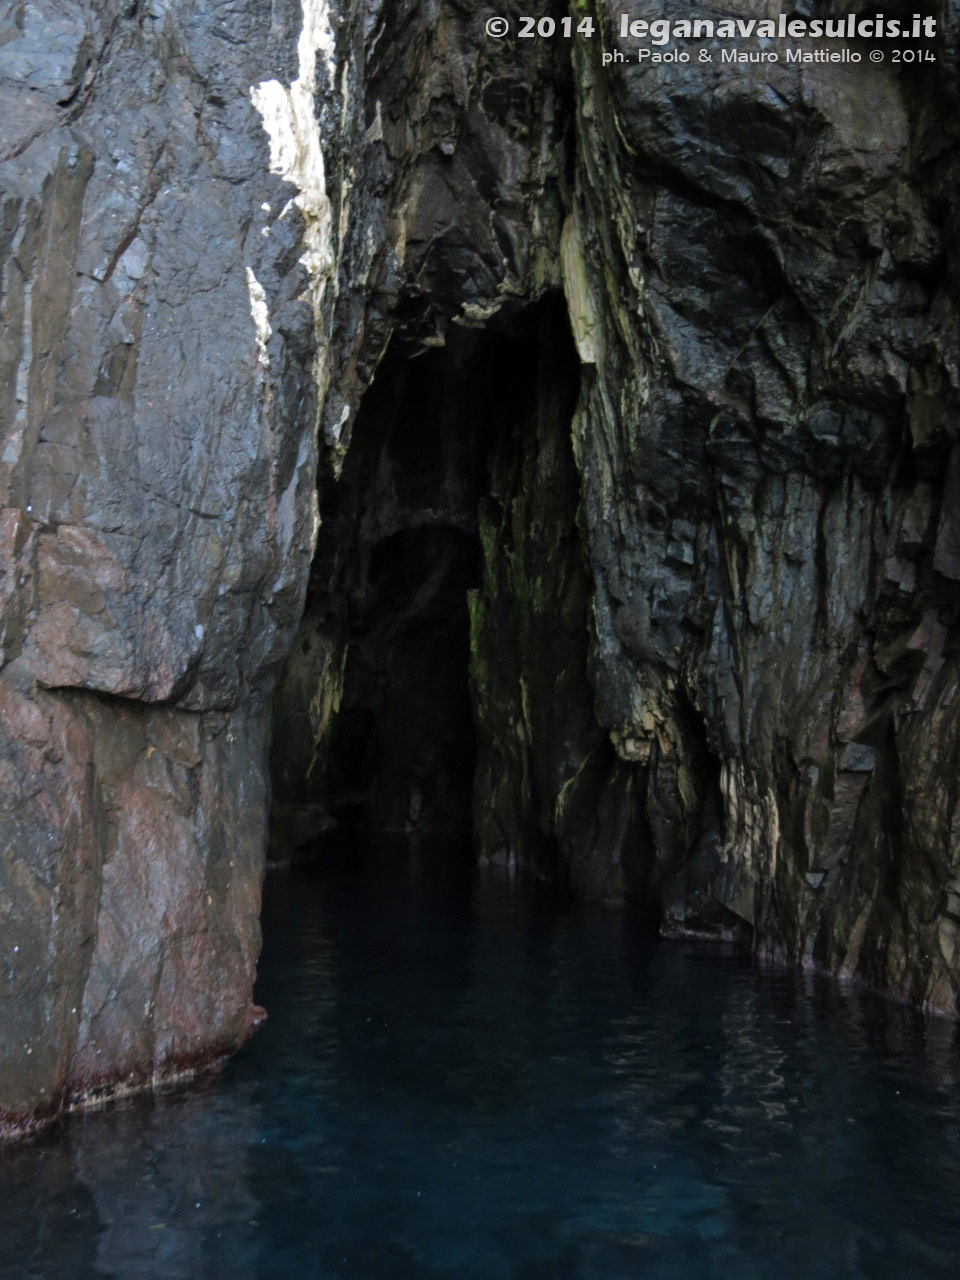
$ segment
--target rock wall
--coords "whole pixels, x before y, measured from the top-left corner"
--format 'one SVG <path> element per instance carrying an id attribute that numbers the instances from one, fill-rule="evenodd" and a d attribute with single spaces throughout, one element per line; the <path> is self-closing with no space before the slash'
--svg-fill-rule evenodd
<path id="1" fill-rule="evenodd" d="M 956 121 L 957 9 L 940 5 L 936 62 L 915 73 L 865 59 L 860 65 L 687 66 L 614 76 L 597 67 L 596 49 L 576 49 L 580 112 L 569 254 L 585 280 L 592 350 L 575 435 L 593 585 L 591 662 L 598 718 L 635 774 L 631 785 L 647 832 L 640 852 L 624 850 L 624 893 L 657 898 L 666 929 L 749 927 L 760 953 L 852 974 L 929 1007 L 955 1011 L 958 991 L 957 690 L 957 354 Z"/>
<path id="2" fill-rule="evenodd" d="M 301 5 L 151 3 L 40 3 L 0 7 L 0 114 L 4 127 L 0 172 L 0 707 L 0 1127 L 15 1128 L 93 1090 L 175 1072 L 234 1047 L 249 1033 L 266 811 L 266 696 L 300 615 L 316 512 L 315 269 L 301 264 L 306 220 L 283 177 L 271 174 L 271 142 L 250 90 L 275 75 L 296 80 Z"/>
<path id="3" fill-rule="evenodd" d="M 640 40 L 614 41 L 621 4 L 597 7 L 607 48 L 618 42 L 633 65 L 603 67 L 600 41 L 573 43 L 577 133 L 561 259 L 571 321 L 583 368 L 571 436 L 580 480 L 579 525 L 590 582 L 588 666 L 601 742 L 592 744 L 574 706 L 565 711 L 558 645 L 546 665 L 543 637 L 519 659 L 518 698 L 480 699 L 481 735 L 495 743 L 494 758 L 481 763 L 480 834 L 494 860 L 535 860 L 536 835 L 549 840 L 576 891 L 634 902 L 668 933 L 718 934 L 751 943 L 760 955 L 856 976 L 928 1008 L 956 1013 L 959 984 L 960 848 L 957 837 L 957 345 L 956 124 L 957 8 L 940 5 L 935 58 L 920 74 L 868 61 L 839 68 L 825 64 L 731 65 L 633 63 Z M 506 525 L 475 612 L 482 634 L 522 633 L 537 575 L 529 571 L 503 592 Z M 561 564 L 565 534 L 536 521 L 550 487 L 531 475 L 513 498 L 538 569 Z M 535 824 L 484 825 L 523 756 L 533 756 Z M 562 623 L 570 614 L 562 574 L 532 613 Z M 645 5 L 643 17 L 689 18 L 681 4 Z M 548 729 L 530 709 L 531 700 L 562 718 Z M 578 744 L 551 778 L 562 741 Z M 727 9 L 765 17 L 764 6 L 742 4 Z"/>
<path id="4" fill-rule="evenodd" d="M 571 477 L 562 411 L 548 389 L 516 444 L 491 444 L 489 488 L 477 507 L 485 552 L 484 586 L 473 602 L 473 666 L 479 749 L 475 816 L 481 852 L 493 860 L 561 870 L 578 892 L 637 904 L 665 931 L 740 937 L 764 956 L 848 973 L 935 1010 L 957 1010 L 960 850 L 954 833 L 956 549 L 956 124 L 957 9 L 941 4 L 933 57 L 923 68 L 818 63 L 603 66 L 623 5 L 596 7 L 597 39 L 570 42 L 571 72 L 552 61 L 557 44 L 484 45 L 477 12 L 464 54 L 481 107 L 524 64 L 534 91 L 550 91 L 524 120 L 522 89 L 514 86 L 515 132 L 557 141 L 539 153 L 517 214 L 503 177 L 475 183 L 478 151 L 488 174 L 504 174 L 496 122 L 465 106 L 458 140 L 410 163 L 392 135 L 382 140 L 393 173 L 430 174 L 386 197 L 402 221 L 387 246 L 457 244 L 477 189 L 497 217 L 551 230 L 554 257 L 547 267 L 491 279 L 475 257 L 429 257 L 413 282 L 402 274 L 392 341 L 439 343 L 446 318 L 497 326 L 510 306 L 529 305 L 562 282 L 581 362 L 580 396 L 570 426 L 577 477 Z M 446 119 L 448 99 L 425 98 L 398 74 L 416 43 L 393 46 L 393 85 L 405 83 L 418 121 Z M 368 65 L 368 116 L 383 120 L 387 89 Z M 462 197 L 450 211 L 432 199 L 432 181 L 446 163 L 445 187 Z M 436 66 L 448 66 L 452 37 L 439 10 Z M 680 5 L 645 6 L 644 16 L 689 17 Z M 586 573 L 587 627 L 577 624 L 580 572 Z M 779 8 L 745 3 L 729 10 L 757 17 Z M 470 218 L 467 238 L 480 247 L 484 220 Z M 440 207 L 434 240 L 419 228 Z M 365 315 L 381 316 L 380 284 Z M 553 106 L 552 131 L 535 120 Z"/>
<path id="5" fill-rule="evenodd" d="M 957 5 L 938 4 L 937 62 L 899 71 L 892 65 L 602 66 L 625 5 L 575 6 L 596 22 L 595 39 L 490 40 L 482 30 L 493 9 L 444 1 L 38 0 L 0 6 L 0 777 L 0 1120 L 10 1130 L 109 1083 L 145 1081 L 235 1046 L 248 1031 L 267 805 L 268 698 L 303 617 L 321 496 L 337 490 L 363 395 L 381 363 L 444 348 L 454 325 L 509 334 L 517 322 L 540 326 L 530 406 L 491 440 L 475 523 L 483 545 L 483 583 L 471 602 L 478 842 L 485 857 L 562 872 L 580 894 L 631 900 L 665 929 L 741 935 L 762 954 L 847 972 L 934 1009 L 957 1010 L 960 867 L 956 806 L 960 453 L 957 444 Z M 335 720 L 343 668 L 343 617 L 306 606 L 315 663 L 283 684 L 319 709 L 305 716 L 304 751 L 321 750 Z M 760 17 L 779 5 L 731 0 L 725 10 Z M 555 309 L 563 290 L 578 359 Z M 690 16 L 662 0 L 643 15 Z M 515 24 L 523 5 L 496 6 Z"/>

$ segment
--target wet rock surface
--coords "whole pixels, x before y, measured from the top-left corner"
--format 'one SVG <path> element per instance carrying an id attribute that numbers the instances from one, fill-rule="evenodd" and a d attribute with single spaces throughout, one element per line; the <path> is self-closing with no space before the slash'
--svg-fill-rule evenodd
<path id="1" fill-rule="evenodd" d="M 639 869 L 643 896 L 656 895 L 668 930 L 748 926 L 761 953 L 850 972 L 932 1008 L 955 1010 L 958 849 L 955 827 L 957 665 L 951 642 L 957 599 L 951 559 L 957 424 L 954 194 L 957 176 L 951 145 L 958 14 L 942 6 L 936 66 L 923 76 L 865 62 L 839 77 L 831 67 L 681 68 L 606 78 L 579 46 L 576 79 L 582 103 L 572 218 L 600 338 L 575 429 L 587 547 L 594 579 L 592 667 L 598 717 L 633 770 L 639 810 L 649 830 Z"/>
<path id="2" fill-rule="evenodd" d="M 600 66 L 624 5 L 598 4 L 594 40 L 489 41 L 482 32 L 489 8 L 445 2 L 38 3 L 0 7 L 0 270 L 3 290 L 0 366 L 0 1104 L 8 1125 L 51 1110 L 99 1080 L 141 1079 L 237 1044 L 248 1030 L 267 810 L 268 703 L 281 663 L 292 653 L 274 702 L 274 777 L 280 803 L 315 803 L 322 828 L 351 626 L 375 605 L 354 557 L 357 513 L 390 495 L 370 481 L 377 436 L 359 408 L 412 360 L 433 358 L 449 384 L 472 329 L 530 368 L 523 396 L 489 400 L 467 491 L 423 561 L 457 530 L 480 543 L 480 574 L 469 600 L 469 664 L 476 737 L 474 824 L 483 857 L 562 876 L 582 895 L 631 901 L 666 931 L 737 935 L 766 956 L 848 972 L 926 1007 L 955 1012 L 960 976 L 960 866 L 956 806 L 960 455 L 957 451 L 956 5 L 938 5 L 937 63 L 913 70 L 884 66 Z M 424 495 L 400 505 L 395 535 L 422 537 Z M 393 825 L 412 802 L 406 775 L 385 805 Z M 369 648 L 374 677 L 396 635 L 387 627 Z M 319 492 L 322 552 L 312 568 Z M 643 15 L 689 16 L 665 2 Z"/>
<path id="3" fill-rule="evenodd" d="M 474 711 L 479 739 L 474 822 L 485 858 L 562 873 L 578 893 L 633 902 L 665 931 L 737 937 L 768 957 L 846 972 L 933 1009 L 956 1010 L 958 861 L 952 780 L 956 768 L 953 540 L 956 349 L 953 116 L 957 13 L 941 5 L 935 57 L 923 73 L 886 64 L 744 66 L 601 67 L 601 41 L 574 41 L 566 88 L 545 41 L 510 55 L 530 76 L 560 113 L 541 138 L 558 138 L 563 157 L 545 148 L 525 197 L 524 225 L 552 228 L 553 264 L 522 286 L 527 306 L 562 282 L 581 365 L 578 400 L 571 411 L 560 389 L 570 364 L 569 345 L 554 338 L 534 411 L 503 444 L 491 426 L 485 491 L 477 496 L 485 581 L 471 602 Z M 410 283 L 393 319 L 408 345 L 438 341 L 437 321 L 490 285 L 477 256 L 436 258 L 427 295 Z M 432 211 L 424 185 L 411 184 L 401 206 L 408 227 Z M 477 115 L 467 108 L 453 157 L 475 162 Z M 511 77 L 488 42 L 477 74 Z M 498 122 L 487 118 L 482 145 L 495 173 Z M 621 5 L 596 14 L 611 48 Z M 462 199 L 444 225 L 460 229 L 470 204 L 460 172 Z M 496 219 L 508 188 L 503 177 L 487 198 Z M 407 172 L 444 165 L 443 148 Z M 665 4 L 651 16 L 685 17 L 680 6 Z M 405 65 L 410 46 L 400 42 L 392 67 Z M 365 313 L 379 322 L 379 295 Z"/>
<path id="4" fill-rule="evenodd" d="M 158 1 L 142 4 L 14 4 L 0 9 L 2 343 L 0 347 L 0 804 L 0 1109 L 11 1126 L 103 1083 L 148 1078 L 235 1047 L 249 1028 L 266 806 L 264 699 L 301 613 L 315 507 L 313 317 L 306 301 L 299 211 L 277 220 L 289 188 L 270 172 L 270 143 L 250 96 L 250 85 L 295 68 L 300 5 L 198 6 Z M 266 335 L 252 305 L 262 296 L 275 319 Z"/>

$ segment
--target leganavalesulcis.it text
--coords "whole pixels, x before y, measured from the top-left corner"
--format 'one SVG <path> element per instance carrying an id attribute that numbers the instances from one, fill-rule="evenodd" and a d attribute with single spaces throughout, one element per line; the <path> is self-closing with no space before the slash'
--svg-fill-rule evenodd
<path id="1" fill-rule="evenodd" d="M 853 14 L 831 19 L 802 19 L 781 14 L 778 19 L 684 19 L 673 21 L 669 19 L 632 19 L 629 14 L 621 13 L 619 25 L 620 38 L 649 39 L 653 45 L 664 45 L 675 39 L 734 39 L 738 38 L 843 39 L 932 39 L 936 37 L 937 21 L 935 17 L 916 14 L 907 19 L 886 18 L 882 13 L 865 19 Z M 591 16 L 577 20 L 569 15 L 558 20 L 548 16 L 521 16 L 519 20 L 518 38 L 593 37 L 597 26 Z M 503 27 L 496 30 L 488 29 L 488 34 L 500 36 L 507 33 L 508 25 L 504 19 L 496 19 Z"/>

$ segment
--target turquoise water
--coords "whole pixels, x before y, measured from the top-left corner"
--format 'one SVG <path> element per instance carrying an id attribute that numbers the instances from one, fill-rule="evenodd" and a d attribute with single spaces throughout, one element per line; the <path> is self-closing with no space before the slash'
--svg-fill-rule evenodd
<path id="1" fill-rule="evenodd" d="M 0 1276 L 188 1280 L 334 1277 L 619 1278 L 956 1277 L 960 1271 L 960 1041 L 956 1027 L 819 979 L 759 971 L 734 953 L 706 946 L 651 943 L 628 914 L 569 905 L 530 887 L 454 872 L 449 850 L 405 857 L 386 849 L 325 873 L 274 873 L 265 887 L 265 947 L 257 993 L 271 1020 L 217 1079 L 69 1118 L 48 1136 L 0 1154 Z"/>

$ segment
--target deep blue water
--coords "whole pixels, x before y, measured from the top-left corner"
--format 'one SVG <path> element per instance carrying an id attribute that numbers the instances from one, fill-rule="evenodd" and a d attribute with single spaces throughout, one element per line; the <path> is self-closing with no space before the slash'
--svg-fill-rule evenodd
<path id="1" fill-rule="evenodd" d="M 51 1134 L 0 1154 L 0 1276 L 192 1280 L 335 1277 L 585 1278 L 827 1280 L 831 1277 L 951 1277 L 960 1275 L 960 1038 L 956 1027 L 821 979 L 760 971 L 735 953 L 707 946 L 651 943 L 629 914 L 568 905 L 532 888 L 457 873 L 434 854 L 403 858 L 387 851 L 355 860 L 353 871 L 274 874 L 265 887 L 265 946 L 257 994 L 271 1020 L 218 1079 L 68 1118 Z"/>

